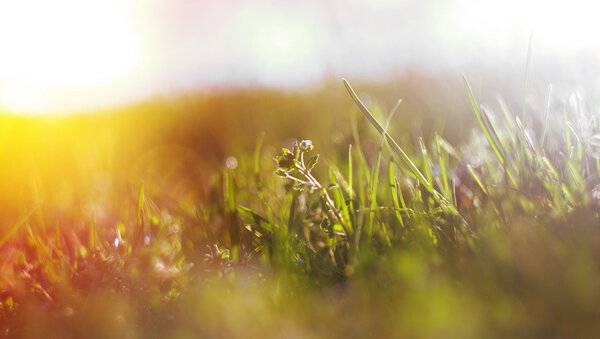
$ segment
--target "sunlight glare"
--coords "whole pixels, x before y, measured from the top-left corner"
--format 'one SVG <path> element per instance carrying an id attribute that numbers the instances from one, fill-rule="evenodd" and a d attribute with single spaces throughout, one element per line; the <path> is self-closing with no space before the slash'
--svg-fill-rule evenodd
<path id="1" fill-rule="evenodd" d="M 534 32 L 534 44 L 546 47 L 552 52 L 563 53 L 574 53 L 582 51 L 595 52 L 600 52 L 600 45 L 597 38 L 597 33 L 600 29 L 600 23 L 597 19 L 597 14 L 600 10 L 600 3 L 594 1 L 580 0 L 567 1 L 563 0 L 532 0 L 478 1 L 460 0 L 460 4 L 455 9 L 465 31 L 457 32 L 451 32 L 455 38 L 476 36 L 480 37 L 497 39 L 497 43 L 508 43 L 517 36 L 524 36 L 527 31 Z"/>
<path id="2" fill-rule="evenodd" d="M 50 107 L 51 93 L 71 89 L 83 90 L 87 87 L 121 80 L 134 66 L 139 56 L 139 40 L 134 27 L 131 13 L 121 0 L 59 0 L 55 1 L 31 0 L 7 1 L 0 0 L 0 48 L 2 52 L 0 59 L 0 108 L 16 113 L 38 113 L 61 107 Z"/>
<path id="3" fill-rule="evenodd" d="M 254 8 L 241 11 L 240 19 L 236 24 L 238 30 L 244 32 L 248 39 L 247 52 L 248 62 L 258 70 L 263 70 L 263 79 L 269 83 L 279 83 L 281 78 L 300 81 L 318 75 L 320 71 L 320 54 L 322 47 L 322 40 L 315 28 L 319 26 L 312 22 L 307 16 L 300 12 L 295 15 L 283 15 L 271 9 L 265 8 L 258 9 Z"/>
<path id="4" fill-rule="evenodd" d="M 26 114 L 38 114 L 44 111 L 44 102 L 48 100 L 46 91 L 42 88 L 35 86 L 31 86 L 15 84 L 11 84 L 10 86 L 6 86 L 0 87 L 0 102 L 3 108 L 15 113 Z"/>

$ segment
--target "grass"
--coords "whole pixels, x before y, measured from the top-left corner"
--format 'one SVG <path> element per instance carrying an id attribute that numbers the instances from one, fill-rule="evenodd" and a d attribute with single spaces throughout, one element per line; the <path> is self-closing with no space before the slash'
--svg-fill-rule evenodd
<path id="1" fill-rule="evenodd" d="M 285 142 L 290 127 L 271 122 L 280 144 L 263 136 L 257 128 L 238 136 L 227 131 L 228 122 L 221 125 L 225 143 L 253 136 L 255 143 L 243 142 L 238 154 L 217 171 L 199 166 L 203 158 L 185 147 L 159 144 L 153 134 L 137 138 L 136 145 L 119 143 L 111 134 L 112 127 L 85 141 L 86 132 L 76 124 L 82 147 L 103 140 L 107 148 L 89 153 L 77 152 L 63 162 L 35 163 L 45 169 L 25 178 L 39 198 L 38 204 L 24 203 L 21 214 L 3 218 L 16 221 L 2 231 L 1 244 L 0 321 L 4 335 L 36 337 L 96 336 L 101 337 L 374 337 L 472 338 L 491 337 L 587 337 L 598 330 L 600 287 L 600 242 L 598 188 L 600 177 L 598 153 L 597 113 L 588 111 L 576 95 L 570 105 L 556 106 L 548 99 L 542 117 L 514 115 L 502 99 L 494 109 L 480 105 L 465 78 L 465 101 L 474 111 L 464 123 L 476 125 L 470 140 L 454 146 L 439 132 L 412 144 L 393 127 L 410 124 L 395 105 L 387 119 L 379 106 L 368 107 L 346 80 L 346 102 L 357 105 L 332 118 L 336 124 L 358 116 L 341 130 L 345 144 L 324 148 L 334 131 L 319 127 L 319 115 L 299 115 L 296 127 L 314 141 Z M 92 179 L 77 177 L 81 173 L 110 180 L 99 193 L 84 185 Z M 127 168 L 128 156 L 157 143 L 159 147 Z M 73 149 L 68 136 L 58 137 L 53 150 Z M 39 146 L 28 141 L 21 147 L 31 149 Z M 125 147 L 118 152 L 109 146 Z"/>

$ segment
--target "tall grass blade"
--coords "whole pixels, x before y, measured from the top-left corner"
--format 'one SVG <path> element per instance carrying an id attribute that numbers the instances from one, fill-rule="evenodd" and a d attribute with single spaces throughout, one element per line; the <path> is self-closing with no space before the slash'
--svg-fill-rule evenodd
<path id="1" fill-rule="evenodd" d="M 571 130 L 572 133 L 575 138 L 577 147 L 576 156 L 576 160 L 580 163 L 583 159 L 583 151 L 581 138 L 577 132 L 575 128 L 571 122 L 567 121 L 566 123 L 567 127 Z"/>
<path id="2" fill-rule="evenodd" d="M 488 142 L 494 153 L 503 167 L 512 185 L 516 188 L 518 188 L 518 185 L 516 179 L 508 167 L 499 145 L 496 140 L 497 136 L 495 132 L 491 132 L 489 128 L 492 126 L 489 123 L 489 119 L 487 119 L 479 108 L 479 106 L 474 96 L 473 92 L 469 83 L 465 75 L 463 79 L 472 108 Z"/>
<path id="3" fill-rule="evenodd" d="M 506 123 L 508 128 L 512 131 L 516 130 L 516 126 L 514 120 L 513 114 L 510 111 L 506 103 L 502 97 L 498 95 L 497 98 L 501 111 L 503 114 Z"/>
<path id="4" fill-rule="evenodd" d="M 523 124 L 526 124 L 525 118 L 526 120 L 527 102 L 528 95 L 529 79 L 530 69 L 532 56 L 533 42 L 533 37 L 534 35 L 532 30 L 530 33 L 527 56 L 526 66 L 524 80 L 524 93 L 523 97 L 522 118 Z"/>
<path id="5" fill-rule="evenodd" d="M 421 150 L 423 163 L 423 166 L 425 170 L 425 175 L 427 179 L 429 182 L 433 182 L 431 166 L 427 149 L 422 138 L 420 136 L 419 138 L 419 145 Z"/>
<path id="6" fill-rule="evenodd" d="M 398 222 L 404 228 L 404 221 L 401 214 L 401 209 L 398 196 L 399 188 L 397 184 L 397 181 L 395 176 L 394 169 L 395 164 L 393 158 L 391 158 L 389 163 L 388 176 L 389 183 L 391 190 L 392 199 L 395 215 Z"/>
<path id="7" fill-rule="evenodd" d="M 541 138 L 540 147 L 543 151 L 545 143 L 547 132 L 549 119 L 550 105 L 552 95 L 553 87 L 551 83 L 548 87 L 546 104 L 545 109 L 545 114 L 544 125 Z"/>
<path id="8" fill-rule="evenodd" d="M 435 139 L 436 149 L 438 156 L 438 160 L 440 172 L 441 180 L 442 192 L 446 198 L 455 204 L 455 200 L 453 198 L 450 187 L 449 183 L 448 174 L 448 159 L 447 154 L 442 152 L 442 139 L 436 132 Z"/>
<path id="9" fill-rule="evenodd" d="M 350 85 L 347 80 L 343 79 L 343 82 L 347 90 L 358 107 L 363 114 L 377 131 L 385 137 L 386 141 L 390 144 L 391 148 L 402 160 L 421 184 L 431 191 L 433 191 L 432 185 L 419 170 L 408 156 L 397 143 L 385 130 L 363 103 Z"/>
<path id="10" fill-rule="evenodd" d="M 483 194 L 484 192 L 487 196 L 488 192 L 485 186 L 479 177 L 476 173 L 471 166 L 472 165 L 467 164 L 467 167 L 468 171 L 483 192 Z"/>
<path id="11" fill-rule="evenodd" d="M 358 145 L 356 157 L 352 157 L 356 159 L 357 163 L 357 167 L 356 176 L 359 181 L 364 180 L 366 183 L 369 179 L 368 170 L 369 166 L 366 160 L 366 158 L 360 147 L 361 143 L 360 138 L 358 131 L 357 123 L 356 119 L 353 119 L 352 124 L 352 132 L 355 145 Z M 362 206 L 366 199 L 365 189 L 365 185 L 357 185 L 356 191 L 358 199 L 359 205 Z"/>
<path id="12" fill-rule="evenodd" d="M 343 192 L 346 192 L 347 196 L 351 196 L 351 192 L 348 184 L 344 179 L 338 168 L 332 165 L 329 172 L 330 181 L 334 186 L 331 190 L 334 200 L 336 206 L 340 206 L 340 212 L 344 220 L 346 220 L 349 230 L 353 232 L 354 228 L 353 226 L 353 222 L 349 206 L 351 206 L 352 200 L 350 199 L 345 199 Z"/>
<path id="13" fill-rule="evenodd" d="M 503 147 L 499 137 L 497 133 L 497 129 L 492 119 L 491 112 L 484 108 L 486 107 L 481 107 L 481 116 L 484 123 L 486 127 L 498 148 L 499 152 L 501 153 L 502 157 L 506 159 L 506 153 Z"/>
<path id="14" fill-rule="evenodd" d="M 536 154 L 537 156 L 537 150 L 534 143 L 533 144 L 533 139 L 532 139 L 519 118 L 515 118 L 518 128 L 521 132 L 521 134 L 525 142 L 532 154 Z"/>
<path id="15" fill-rule="evenodd" d="M 372 235 L 372 229 L 374 220 L 375 212 L 378 206 L 377 201 L 377 194 L 379 183 L 379 175 L 381 163 L 382 159 L 383 147 L 385 143 L 385 134 L 387 134 L 390 124 L 402 101 L 400 98 L 396 103 L 386 120 L 385 128 L 384 129 L 384 133 L 381 133 L 381 138 L 377 156 L 376 163 L 371 173 L 370 190 L 371 188 L 370 201 L 370 205 L 369 220 L 367 230 L 367 234 L 370 238 Z M 431 179 L 428 180 L 431 182 Z"/>

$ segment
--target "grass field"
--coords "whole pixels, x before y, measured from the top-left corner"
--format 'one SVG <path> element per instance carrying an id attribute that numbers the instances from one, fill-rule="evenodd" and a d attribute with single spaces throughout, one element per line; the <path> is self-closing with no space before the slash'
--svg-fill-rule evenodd
<path id="1" fill-rule="evenodd" d="M 592 337 L 600 328 L 600 222 L 600 136 L 597 125 L 598 115 L 579 94 L 560 98 L 549 90 L 540 107 L 523 106 L 521 97 L 478 102 L 478 97 L 493 98 L 497 93 L 474 93 L 467 79 L 411 74 L 392 84 L 354 84 L 335 82 L 301 92 L 252 89 L 156 100 L 118 111 L 59 117 L 0 116 L 0 328 L 3 335 L 23 337 L 188 338 L 323 338 L 340 337 L 379 338 L 394 337 L 421 338 Z"/>

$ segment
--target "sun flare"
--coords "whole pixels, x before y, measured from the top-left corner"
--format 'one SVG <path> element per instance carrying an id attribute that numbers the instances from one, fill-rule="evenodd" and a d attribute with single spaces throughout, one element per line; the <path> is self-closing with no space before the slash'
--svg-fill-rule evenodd
<path id="1" fill-rule="evenodd" d="M 283 2 L 262 1 L 112 0 L 0 0 L 0 112 L 28 114 L 64 113 L 109 106 L 165 92 L 178 92 L 196 84 L 246 83 L 299 85 L 330 75 L 349 76 L 368 70 L 384 69 L 391 72 L 415 64 L 423 67 L 429 62 L 452 66 L 473 59 L 489 65 L 505 57 L 519 62 L 523 58 L 514 54 L 527 50 L 528 33 L 533 32 L 534 56 L 549 56 L 560 61 L 578 53 L 593 56 L 600 54 L 600 45 L 595 38 L 600 26 L 596 16 L 600 6 L 593 1 L 535 0 L 475 1 L 465 0 L 427 1 L 389 0 L 353 0 L 343 5 L 316 1 L 297 6 Z M 413 12 L 415 20 L 396 20 L 396 15 Z M 375 14 L 378 19 L 369 24 L 360 17 Z M 419 22 L 415 31 L 409 26 Z"/>
<path id="2" fill-rule="evenodd" d="M 456 38 L 468 36 L 484 37 L 496 44 L 508 43 L 518 35 L 527 38 L 527 30 L 534 33 L 535 44 L 547 49 L 552 53 L 569 53 L 583 51 L 598 53 L 600 49 L 596 36 L 600 26 L 595 17 L 600 9 L 600 4 L 593 1 L 579 0 L 566 1 L 562 0 L 508 0 L 500 2 L 494 1 L 482 1 L 476 2 L 465 0 L 458 0 L 458 4 L 454 9 L 457 13 L 464 31 L 452 32 Z"/>
<path id="3" fill-rule="evenodd" d="M 139 56 L 139 40 L 130 9 L 120 0 L 90 0 L 86 1 L 68 0 L 46 1 L 30 0 L 0 1 L 0 49 L 3 53 L 0 57 L 0 109 L 16 113 L 39 113 L 61 108 L 53 96 L 60 92 L 74 88 L 83 91 L 87 88 L 101 85 L 120 80 L 134 67 Z"/>

